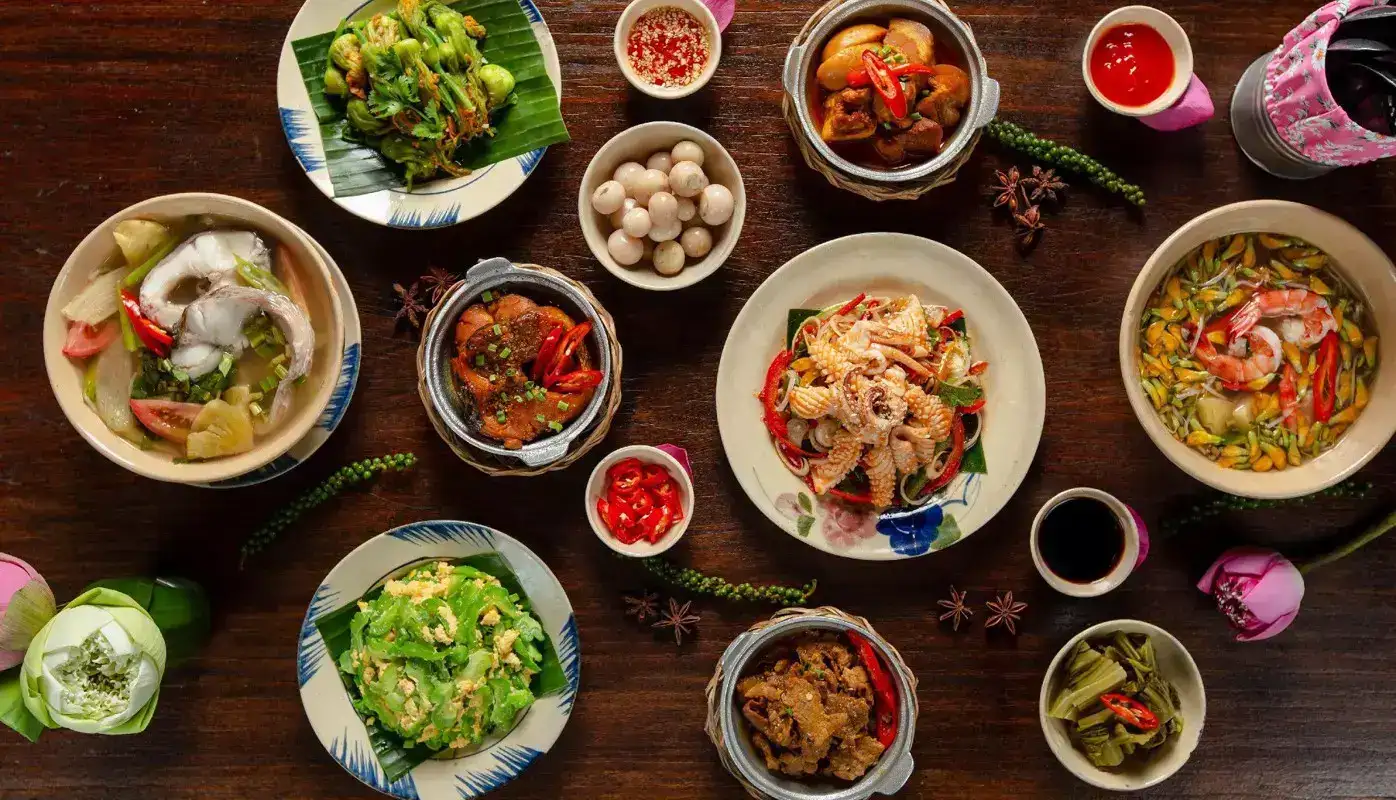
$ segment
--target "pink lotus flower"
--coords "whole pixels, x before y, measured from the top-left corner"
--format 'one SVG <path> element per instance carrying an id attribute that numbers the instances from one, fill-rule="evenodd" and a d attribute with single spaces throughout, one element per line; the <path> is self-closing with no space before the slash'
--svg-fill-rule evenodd
<path id="1" fill-rule="evenodd" d="M 1304 579 L 1299 569 L 1285 557 L 1274 551 L 1255 547 L 1237 547 L 1223 553 L 1197 584 L 1198 589 L 1215 597 L 1218 607 L 1236 631 L 1236 640 L 1244 642 L 1267 639 L 1283 631 L 1297 616 L 1305 589 Z"/>
<path id="2" fill-rule="evenodd" d="M 56 612 L 56 605 L 51 589 L 39 573 L 23 560 L 0 553 L 0 671 L 16 666 L 23 661 L 26 649 L 33 637 Z"/>

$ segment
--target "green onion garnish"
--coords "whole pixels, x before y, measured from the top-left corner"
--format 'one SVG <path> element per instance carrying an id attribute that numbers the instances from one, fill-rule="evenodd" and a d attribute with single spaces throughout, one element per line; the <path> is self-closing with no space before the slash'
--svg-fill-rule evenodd
<path id="1" fill-rule="evenodd" d="M 270 365 L 275 366 L 282 364 L 286 361 L 286 354 L 282 352 L 270 360 Z"/>
<path id="2" fill-rule="evenodd" d="M 475 362 L 477 366 L 484 366 L 485 362 L 485 357 L 481 354 L 476 356 Z"/>
<path id="3" fill-rule="evenodd" d="M 548 422 L 545 416 L 541 414 L 537 414 L 534 419 L 540 423 Z"/>
<path id="4" fill-rule="evenodd" d="M 262 416 L 263 412 L 263 409 L 256 401 L 249 403 L 248 410 L 254 416 Z"/>
<path id="5" fill-rule="evenodd" d="M 488 376 L 488 380 L 491 384 L 495 382 L 499 379 L 497 375 L 492 374 Z"/>
<path id="6" fill-rule="evenodd" d="M 531 389 L 535 387 L 535 385 L 533 381 L 529 380 L 525 382 L 525 387 L 529 389 Z"/>
<path id="7" fill-rule="evenodd" d="M 492 302 L 494 298 L 492 292 L 488 291 L 484 291 L 482 295 L 482 300 L 487 303 Z"/>
<path id="8" fill-rule="evenodd" d="M 496 419 L 499 423 L 505 423 L 507 420 L 507 413 L 502 410 L 495 415 Z"/>
<path id="9" fill-rule="evenodd" d="M 511 348 L 506 346 L 500 353 L 500 358 L 508 358 L 511 352 Z"/>
<path id="10" fill-rule="evenodd" d="M 493 324 L 493 333 L 497 336 L 502 335 L 502 327 L 498 324 Z"/>
<path id="11" fill-rule="evenodd" d="M 234 360 L 230 354 L 224 353 L 219 364 L 218 371 L 226 378 L 234 365 Z"/>
<path id="12" fill-rule="evenodd" d="M 557 408 L 559 411 L 566 412 L 570 407 L 568 403 L 564 401 L 558 401 Z"/>
<path id="13" fill-rule="evenodd" d="M 517 370 L 515 368 L 509 367 L 506 372 L 507 376 L 513 377 L 517 374 Z"/>
<path id="14" fill-rule="evenodd" d="M 517 394 L 513 396 L 513 398 L 515 403 L 522 403 L 523 401 L 523 397 Z"/>
<path id="15" fill-rule="evenodd" d="M 549 428 L 555 432 L 561 432 L 564 426 L 559 422 L 553 421 L 549 423 Z"/>
<path id="16" fill-rule="evenodd" d="M 494 343 L 487 344 L 487 350 L 492 353 L 496 351 L 497 347 Z"/>
<path id="17" fill-rule="evenodd" d="M 273 371 L 279 380 L 285 380 L 289 372 L 283 364 L 276 364 Z"/>

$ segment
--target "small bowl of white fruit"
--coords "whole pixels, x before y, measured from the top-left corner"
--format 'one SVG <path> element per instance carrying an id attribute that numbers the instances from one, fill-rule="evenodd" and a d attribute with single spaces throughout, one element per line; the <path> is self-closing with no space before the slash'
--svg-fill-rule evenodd
<path id="1" fill-rule="evenodd" d="M 598 151 L 584 174 L 578 197 L 580 224 L 591 251 L 607 270 L 631 285 L 650 290 L 668 291 L 690 286 L 713 274 L 730 255 L 739 237 L 745 214 L 745 191 L 737 165 L 727 150 L 706 132 L 678 122 L 659 121 L 637 125 L 615 136 Z"/>

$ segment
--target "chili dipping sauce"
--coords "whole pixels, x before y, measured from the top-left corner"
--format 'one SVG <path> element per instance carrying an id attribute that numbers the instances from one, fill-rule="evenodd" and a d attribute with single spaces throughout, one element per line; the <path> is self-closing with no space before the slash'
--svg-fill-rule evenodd
<path id="1" fill-rule="evenodd" d="M 1173 82 L 1176 67 L 1172 50 L 1162 35 L 1154 28 L 1141 24 L 1123 24 L 1108 29 L 1092 48 L 1088 62 L 1091 78 L 1099 92 L 1108 100 L 1121 106 L 1136 107 L 1147 105 L 1162 96 Z"/>

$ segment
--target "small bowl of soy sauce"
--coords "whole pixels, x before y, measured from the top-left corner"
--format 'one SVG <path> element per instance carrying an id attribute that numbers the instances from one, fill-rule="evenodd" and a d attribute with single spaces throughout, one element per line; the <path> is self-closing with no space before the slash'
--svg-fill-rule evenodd
<path id="1" fill-rule="evenodd" d="M 1047 583 L 1059 592 L 1076 597 L 1093 597 L 1102 595 L 1120 586 L 1145 559 L 1149 548 L 1147 531 L 1142 520 L 1134 510 L 1109 493 L 1089 487 L 1078 487 L 1060 493 L 1047 502 L 1038 513 L 1032 525 L 1030 542 L 1034 565 Z"/>

